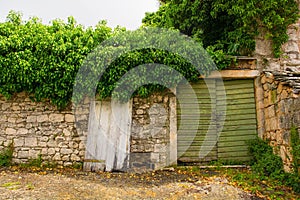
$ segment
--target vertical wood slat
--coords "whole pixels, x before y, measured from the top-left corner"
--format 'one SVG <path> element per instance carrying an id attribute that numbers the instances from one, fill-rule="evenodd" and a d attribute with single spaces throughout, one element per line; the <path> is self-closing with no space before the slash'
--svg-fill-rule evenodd
<path id="1" fill-rule="evenodd" d="M 123 104 L 113 101 L 97 101 L 91 102 L 90 109 L 89 122 L 89 126 L 86 145 L 86 153 L 85 158 L 84 169 L 90 171 L 99 170 L 104 171 L 102 170 L 111 171 L 116 170 L 125 171 L 128 167 L 128 159 L 130 144 L 130 138 L 132 114 L 132 100 L 128 102 Z"/>
<path id="2" fill-rule="evenodd" d="M 251 159 L 250 158 L 246 141 L 255 138 L 257 134 L 257 129 L 256 110 L 254 92 L 254 81 L 251 79 L 244 79 L 240 80 L 234 80 L 224 81 L 224 85 L 227 99 L 225 103 L 226 107 L 224 106 L 224 102 L 221 103 L 217 102 L 217 112 L 222 112 L 226 109 L 226 119 L 218 141 L 218 160 L 246 161 Z M 217 100 L 218 98 L 219 90 L 221 82 L 217 81 Z"/>
<path id="3" fill-rule="evenodd" d="M 216 160 L 217 156 L 217 152 L 215 147 L 217 140 L 216 134 L 215 117 L 215 112 L 214 114 L 215 106 L 215 81 L 216 80 L 212 79 L 204 81 L 203 79 L 191 84 L 194 91 L 197 96 L 197 102 L 193 102 L 188 98 L 194 94 L 190 94 L 191 91 L 187 90 L 186 86 L 182 85 L 178 86 L 177 91 L 177 95 L 178 99 L 183 99 L 180 105 L 182 108 L 178 106 L 177 110 L 178 116 L 178 126 L 179 128 L 177 134 L 178 156 L 179 156 L 178 160 L 182 162 L 196 162 Z M 196 132 L 195 138 L 193 138 L 193 123 L 192 119 L 194 119 L 196 114 L 200 115 L 200 119 L 198 129 Z M 180 109 L 185 109 L 189 112 L 184 114 L 184 116 L 180 115 L 184 113 Z M 194 110 L 196 108 L 195 104 L 199 104 L 199 111 Z M 206 122 L 205 126 L 200 123 L 204 121 Z"/>
<path id="4" fill-rule="evenodd" d="M 233 80 L 219 80 L 215 79 L 215 85 L 209 85 L 209 87 L 214 87 L 216 95 L 212 100 L 216 102 L 211 102 L 208 98 L 209 93 L 203 80 L 192 85 L 198 97 L 198 102 L 193 102 L 189 100 L 190 94 L 187 93 L 184 87 L 177 89 L 177 95 L 185 96 L 186 100 L 184 106 L 188 108 L 190 114 L 186 116 L 186 120 L 182 122 L 183 124 L 180 131 L 178 131 L 178 155 L 182 156 L 177 160 L 184 162 L 198 162 L 214 160 L 227 160 L 246 161 L 250 159 L 245 141 L 256 137 L 257 133 L 257 127 L 255 103 L 253 79 Z M 190 132 L 190 127 L 194 122 L 187 120 L 192 119 L 196 112 L 193 108 L 195 103 L 199 103 L 201 117 L 198 130 L 198 134 L 194 138 L 192 143 L 188 142 L 194 137 Z M 206 135 L 208 129 L 207 127 L 211 121 L 208 116 L 212 109 L 215 111 L 217 117 L 215 123 L 216 128 L 214 132 Z M 201 149 L 209 148 L 209 145 L 213 144 L 213 140 L 218 140 L 214 150 L 203 159 L 199 159 L 199 153 Z M 178 108 L 178 120 L 180 123 L 180 108 Z M 203 143 L 206 136 L 211 140 L 205 143 Z M 223 127 L 220 118 L 225 117 L 225 119 Z M 186 145 L 192 146 L 187 149 Z M 224 95 L 224 88 L 226 93 Z"/>

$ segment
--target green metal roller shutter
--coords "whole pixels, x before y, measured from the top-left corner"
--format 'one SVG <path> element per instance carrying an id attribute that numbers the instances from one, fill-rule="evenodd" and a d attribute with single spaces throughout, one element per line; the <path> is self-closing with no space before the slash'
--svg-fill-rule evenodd
<path id="1" fill-rule="evenodd" d="M 182 162 L 200 162 L 216 160 L 221 160 L 244 161 L 250 159 L 245 141 L 251 139 L 255 138 L 257 134 L 256 115 L 254 91 L 254 85 L 253 80 L 249 79 L 237 80 L 227 80 L 223 81 L 226 93 L 226 102 L 222 97 L 221 82 L 210 78 L 206 83 L 202 79 L 195 83 L 191 84 L 197 96 L 197 102 L 193 102 L 189 98 L 192 94 L 187 90 L 187 86 L 181 85 L 177 88 L 177 98 L 183 100 L 180 105 L 189 112 L 181 120 L 181 109 L 179 105 L 177 109 L 178 115 L 178 128 L 177 138 L 178 146 L 177 145 L 178 160 Z M 192 124 L 196 122 L 192 120 L 196 112 L 200 115 L 199 125 L 196 136 L 193 135 L 191 130 Z M 226 119 L 223 128 L 219 124 L 217 115 L 226 112 Z M 208 149 L 210 152 L 203 158 L 199 158 L 200 149 Z M 200 111 L 195 112 L 195 103 L 198 103 Z M 210 132 L 208 134 L 208 128 L 211 124 Z M 207 87 L 212 90 L 210 94 Z"/>

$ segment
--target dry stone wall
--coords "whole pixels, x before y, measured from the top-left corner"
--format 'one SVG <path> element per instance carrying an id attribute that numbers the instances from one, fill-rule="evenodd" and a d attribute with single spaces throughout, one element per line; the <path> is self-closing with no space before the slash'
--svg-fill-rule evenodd
<path id="1" fill-rule="evenodd" d="M 175 98 L 171 92 L 167 92 L 162 94 L 155 94 L 146 99 L 140 98 L 134 98 L 133 100 L 132 127 L 130 143 L 131 144 L 130 151 L 130 168 L 134 170 L 135 169 L 141 170 L 142 169 L 157 169 L 169 165 L 170 140 L 170 110 L 171 106 L 176 107 L 176 105 L 172 105 L 172 98 Z"/>
<path id="2" fill-rule="evenodd" d="M 85 149 L 86 132 L 87 128 L 88 104 L 79 109 L 76 116 L 78 121 L 82 121 L 80 127 L 76 127 L 75 116 L 71 109 L 60 111 L 48 101 L 44 102 L 33 102 L 26 93 L 19 93 L 9 100 L 7 100 L 0 94 L 0 151 L 7 147 L 12 143 L 14 148 L 13 161 L 17 163 L 27 162 L 30 159 L 36 159 L 39 155 L 44 160 L 66 166 L 83 161 L 84 157 Z"/>
<path id="3" fill-rule="evenodd" d="M 273 148 L 274 152 L 281 156 L 283 160 L 285 171 L 292 171 L 292 163 L 293 159 L 291 153 L 290 131 L 292 126 L 297 127 L 300 135 L 300 28 L 300 19 L 297 23 L 289 26 L 288 30 L 289 40 L 282 47 L 283 55 L 279 58 L 274 58 L 272 55 L 271 46 L 271 42 L 260 36 L 257 40 L 256 53 L 256 58 L 258 58 L 258 68 L 261 71 L 260 84 L 263 90 L 262 99 L 263 105 L 262 114 L 264 122 L 264 130 L 262 136 L 265 139 L 269 140 Z M 256 94 L 257 98 L 260 95 Z"/>
<path id="4" fill-rule="evenodd" d="M 0 151 L 13 144 L 13 162 L 18 163 L 22 163 L 27 162 L 31 159 L 37 159 L 40 155 L 43 161 L 65 166 L 69 166 L 80 162 L 84 162 L 86 150 L 86 143 L 88 128 L 89 104 L 88 100 L 80 107 L 75 110 L 75 115 L 71 108 L 60 111 L 48 101 L 42 102 L 33 102 L 25 92 L 15 95 L 11 100 L 7 100 L 0 94 Z M 168 165 L 170 156 L 170 109 L 176 110 L 176 99 L 171 91 L 160 94 L 154 94 L 150 97 L 146 99 L 142 98 L 134 98 L 132 112 L 132 128 L 130 142 L 130 169 L 139 171 L 151 169 L 157 169 Z M 176 129 L 176 127 L 171 128 Z"/>
<path id="5" fill-rule="evenodd" d="M 292 170 L 292 161 L 290 138 L 290 130 L 292 126 L 297 127 L 300 131 L 300 98 L 293 93 L 293 89 L 289 86 L 277 80 L 275 80 L 273 74 L 267 73 L 263 75 L 261 79 L 264 91 L 264 102 L 265 130 L 263 138 L 270 141 L 271 146 L 273 146 L 274 152 L 280 155 L 283 160 L 285 169 L 287 172 Z"/>

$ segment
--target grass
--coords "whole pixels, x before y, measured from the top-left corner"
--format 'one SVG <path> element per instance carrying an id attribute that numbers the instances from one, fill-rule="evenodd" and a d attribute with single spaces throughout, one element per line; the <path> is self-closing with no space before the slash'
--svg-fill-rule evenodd
<path id="1" fill-rule="evenodd" d="M 229 180 L 232 185 L 237 186 L 248 192 L 252 192 L 251 193 L 263 198 L 276 199 L 300 199 L 300 194 L 293 191 L 293 188 L 288 186 L 282 182 L 276 179 L 268 177 L 263 177 L 260 175 L 247 169 L 224 169 L 220 171 L 228 180 Z"/>
<path id="2" fill-rule="evenodd" d="M 190 178 L 197 177 L 203 179 L 213 177 L 223 177 L 227 179 L 230 185 L 237 187 L 241 189 L 258 197 L 265 199 L 300 199 L 300 194 L 295 192 L 292 187 L 288 186 L 283 182 L 276 179 L 260 175 L 248 168 L 222 168 L 216 165 L 216 168 L 211 168 L 201 169 L 197 166 L 187 166 L 175 167 L 176 171 L 180 170 L 180 173 L 188 174 Z"/>

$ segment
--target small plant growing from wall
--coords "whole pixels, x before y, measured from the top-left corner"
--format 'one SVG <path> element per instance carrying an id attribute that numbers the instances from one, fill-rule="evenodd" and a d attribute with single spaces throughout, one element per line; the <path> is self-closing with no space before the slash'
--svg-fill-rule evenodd
<path id="1" fill-rule="evenodd" d="M 291 140 L 292 152 L 291 152 L 293 156 L 293 162 L 294 172 L 298 174 L 299 177 L 300 175 L 300 141 L 299 134 L 296 127 L 294 126 L 292 126 L 291 131 Z"/>
<path id="2" fill-rule="evenodd" d="M 9 166 L 12 164 L 13 150 L 13 143 L 12 143 L 10 144 L 9 144 L 7 148 L 3 149 L 0 153 L 0 167 L 4 167 Z"/>

